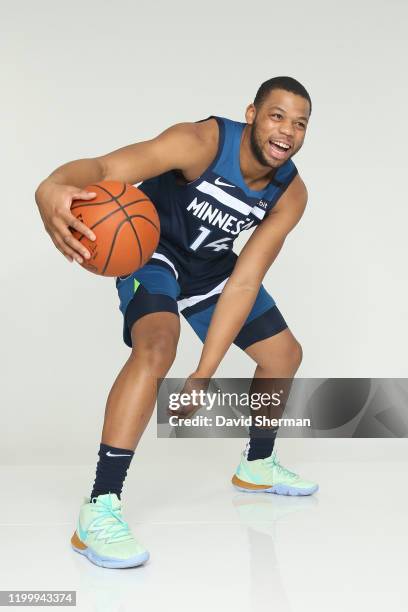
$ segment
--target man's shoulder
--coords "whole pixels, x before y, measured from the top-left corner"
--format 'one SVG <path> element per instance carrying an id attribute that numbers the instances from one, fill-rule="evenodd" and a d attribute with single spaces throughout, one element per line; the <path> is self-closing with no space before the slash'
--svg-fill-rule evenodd
<path id="1" fill-rule="evenodd" d="M 171 136 L 176 139 L 184 142 L 189 141 L 190 144 L 206 144 L 210 145 L 218 142 L 219 132 L 218 123 L 216 117 L 210 117 L 204 120 L 195 122 L 190 121 L 182 122 L 173 125 L 163 132 L 159 137 L 166 136 Z"/>
<path id="2" fill-rule="evenodd" d="M 218 142 L 219 134 L 219 128 L 217 119 L 214 117 L 209 117 L 207 119 L 193 123 L 193 128 L 197 137 L 198 138 L 205 143 L 209 144 L 213 144 Z"/>
<path id="3" fill-rule="evenodd" d="M 289 208 L 295 210 L 301 210 L 303 211 L 306 206 L 308 199 L 308 192 L 305 184 L 298 172 L 297 172 L 293 179 L 278 200 L 274 207 L 267 216 L 273 216 L 281 212 L 286 212 Z"/>
<path id="4" fill-rule="evenodd" d="M 306 185 L 299 173 L 300 172 L 296 172 L 296 175 L 295 175 L 291 184 L 289 187 L 292 187 L 292 190 L 300 200 L 304 200 L 307 201 L 308 195 L 308 193 Z"/>

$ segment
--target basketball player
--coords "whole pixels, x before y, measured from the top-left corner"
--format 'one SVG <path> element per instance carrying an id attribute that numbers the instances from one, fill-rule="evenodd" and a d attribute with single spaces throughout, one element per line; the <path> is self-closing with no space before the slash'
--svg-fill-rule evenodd
<path id="1" fill-rule="evenodd" d="M 124 319 L 123 337 L 131 352 L 108 395 L 95 480 L 91 495 L 83 499 L 76 530 L 71 541 L 73 548 L 95 563 L 105 567 L 130 567 L 144 563 L 150 554 L 137 541 L 122 516 L 121 491 L 134 451 L 151 416 L 156 401 L 156 378 L 165 377 L 175 358 L 180 328 L 179 315 L 180 311 L 204 343 L 200 361 L 188 380 L 212 377 L 231 344 L 238 345 L 256 364 L 254 380 L 265 378 L 293 378 L 301 362 L 301 347 L 289 329 L 274 300 L 262 284 L 263 278 L 280 251 L 288 234 L 300 220 L 306 206 L 307 190 L 292 160 L 303 144 L 311 110 L 311 99 L 305 88 L 292 77 L 275 77 L 263 83 L 245 113 L 246 124 L 215 116 L 200 121 L 174 125 L 153 139 L 130 145 L 100 157 L 70 162 L 55 170 L 36 190 L 36 199 L 43 222 L 55 245 L 68 260 L 81 263 L 90 253 L 71 233 L 70 227 L 93 240 L 95 234 L 71 213 L 70 207 L 74 199 L 92 199 L 95 194 L 84 191 L 84 186 L 104 180 L 118 180 L 130 184 L 142 183 L 139 187 L 154 203 L 160 216 L 161 228 L 160 242 L 150 261 L 135 273 L 115 280 Z M 307 496 L 317 490 L 317 484 L 304 480 L 280 464 L 273 449 L 274 435 L 255 435 L 252 427 L 249 443 L 232 480 L 241 490 Z M 233 250 L 233 243 L 238 233 L 256 227 L 238 257 Z"/>

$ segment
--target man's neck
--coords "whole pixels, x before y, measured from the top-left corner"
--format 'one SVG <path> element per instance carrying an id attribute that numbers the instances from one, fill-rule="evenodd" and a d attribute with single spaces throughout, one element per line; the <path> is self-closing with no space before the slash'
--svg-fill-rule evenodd
<path id="1" fill-rule="evenodd" d="M 240 164 L 241 172 L 245 182 L 249 188 L 255 191 L 260 191 L 266 187 L 275 175 L 276 169 L 272 169 L 259 163 L 252 153 L 250 141 L 250 126 L 246 125 L 243 130 L 240 146 Z"/>

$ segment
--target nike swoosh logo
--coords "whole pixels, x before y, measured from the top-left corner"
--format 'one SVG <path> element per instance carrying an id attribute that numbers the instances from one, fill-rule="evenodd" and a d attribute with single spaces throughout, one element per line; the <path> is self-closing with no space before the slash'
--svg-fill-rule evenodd
<path id="1" fill-rule="evenodd" d="M 221 186 L 232 187 L 230 188 L 235 188 L 235 185 L 233 185 L 226 183 L 222 181 L 221 182 L 221 177 L 218 177 L 215 181 L 215 185 Z"/>
<path id="2" fill-rule="evenodd" d="M 106 455 L 110 457 L 115 457 L 128 456 L 132 456 L 129 454 L 113 454 L 109 451 L 105 453 L 107 454 Z"/>

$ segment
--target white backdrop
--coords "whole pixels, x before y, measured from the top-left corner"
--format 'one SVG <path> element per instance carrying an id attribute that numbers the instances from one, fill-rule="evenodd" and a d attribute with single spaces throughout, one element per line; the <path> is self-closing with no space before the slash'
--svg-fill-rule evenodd
<path id="1" fill-rule="evenodd" d="M 1 157 L 3 198 L 2 283 L 2 439 L 0 463 L 86 463 L 95 461 L 107 394 L 129 351 L 122 341 L 122 320 L 113 279 L 94 277 L 58 254 L 44 229 L 33 198 L 36 185 L 57 166 L 72 159 L 99 155 L 129 143 L 150 138 L 172 124 L 217 114 L 244 121 L 245 106 L 252 101 L 260 83 L 273 76 L 290 75 L 301 81 L 312 95 L 313 113 L 303 149 L 294 159 L 310 193 L 307 211 L 264 280 L 303 348 L 305 357 L 298 376 L 345 377 L 408 377 L 406 354 L 407 335 L 406 240 L 407 213 L 405 183 L 407 128 L 406 27 L 408 4 L 397 0 L 278 2 L 259 0 L 254 4 L 209 0 L 201 4 L 178 0 L 147 5 L 130 1 L 15 2 L 2 2 L 0 45 L 2 59 Z M 187 376 L 200 356 L 201 344 L 184 320 L 178 355 L 169 375 Z M 216 375 L 250 377 L 255 366 L 238 348 L 232 346 Z M 157 441 L 151 424 L 142 445 L 153 453 L 166 452 L 168 442 Z M 307 447 L 311 459 L 334 447 L 329 440 Z"/>

